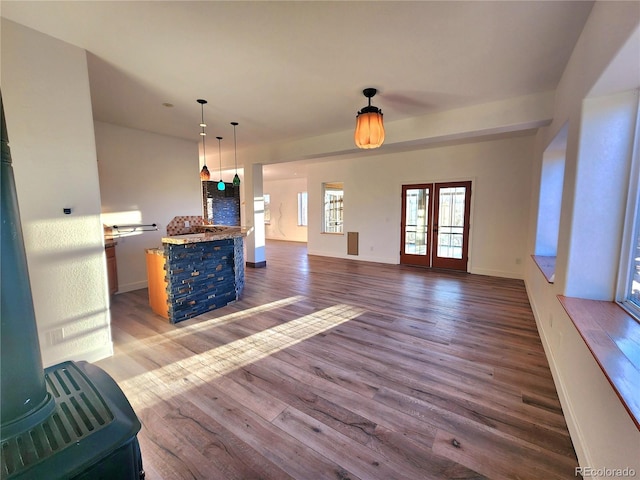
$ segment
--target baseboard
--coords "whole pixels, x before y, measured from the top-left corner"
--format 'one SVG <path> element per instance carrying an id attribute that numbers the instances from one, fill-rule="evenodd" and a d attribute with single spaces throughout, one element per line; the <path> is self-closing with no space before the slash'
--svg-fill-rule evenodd
<path id="1" fill-rule="evenodd" d="M 369 262 L 374 263 L 381 263 L 385 264 L 398 265 L 399 263 L 397 258 L 384 257 L 380 257 L 364 255 L 347 255 L 346 253 L 343 255 L 338 255 L 333 252 L 326 252 L 315 250 L 309 250 L 308 248 L 307 253 L 308 255 L 312 255 L 353 260 Z"/>
<path id="2" fill-rule="evenodd" d="M 90 363 L 96 362 L 103 359 L 113 356 L 114 351 L 113 347 L 113 343 L 111 340 L 108 345 L 102 348 L 90 351 L 84 354 L 82 359 Z"/>
<path id="3" fill-rule="evenodd" d="M 516 279 L 520 280 L 524 280 L 524 276 L 522 272 L 514 272 L 498 270 L 481 268 L 476 268 L 472 267 L 469 273 L 480 275 Z"/>
<path id="4" fill-rule="evenodd" d="M 259 262 L 246 262 L 246 266 L 252 268 L 265 268 L 267 264 L 266 261 L 261 261 Z"/>
<path id="5" fill-rule="evenodd" d="M 283 238 L 277 237 L 265 237 L 265 240 L 270 241 L 278 241 L 296 243 L 302 243 L 306 244 L 308 240 L 303 240 L 293 239 L 282 237 Z"/>
<path id="6" fill-rule="evenodd" d="M 148 283 L 145 279 L 145 281 L 131 282 L 133 283 L 123 284 L 119 284 L 118 286 L 118 290 L 116 294 L 129 292 L 132 291 L 146 288 L 148 287 Z"/>
<path id="7" fill-rule="evenodd" d="M 395 257 L 382 257 L 367 255 L 349 255 L 345 253 L 344 255 L 339 255 L 334 252 L 329 252 L 318 250 L 308 249 L 307 251 L 308 255 L 313 255 L 354 260 L 395 265 L 399 265 L 399 259 Z M 498 270 L 478 268 L 472 268 L 469 273 L 483 275 L 524 280 L 524 276 L 523 273 L 513 272 Z"/>
<path id="8" fill-rule="evenodd" d="M 542 323 L 539 312 L 531 294 L 531 288 L 525 278 L 525 288 L 536 324 L 537 329 L 550 369 L 558 395 L 577 458 L 580 466 L 585 467 L 595 465 L 587 448 L 584 435 L 575 415 L 572 405 L 565 390 L 563 376 L 557 368 L 555 359 L 544 329 Z"/>
<path id="9" fill-rule="evenodd" d="M 45 368 L 70 360 L 79 361 L 83 360 L 92 363 L 113 356 L 114 350 L 112 339 L 108 341 L 108 342 L 95 349 L 84 352 L 78 354 L 74 354 L 72 359 L 67 355 L 62 354 L 51 358 L 43 359 L 43 364 Z"/>

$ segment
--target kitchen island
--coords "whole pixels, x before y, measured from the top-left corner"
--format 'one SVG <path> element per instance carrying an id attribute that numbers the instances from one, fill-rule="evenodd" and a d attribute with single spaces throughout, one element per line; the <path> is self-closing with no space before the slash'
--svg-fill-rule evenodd
<path id="1" fill-rule="evenodd" d="M 244 287 L 244 238 L 253 230 L 245 227 L 208 226 L 199 226 L 200 233 L 193 233 L 166 237 L 162 238 L 162 248 L 147 249 L 147 269 L 149 284 L 149 297 L 151 306 L 154 312 L 168 319 L 172 323 L 180 322 L 236 301 L 240 296 Z"/>

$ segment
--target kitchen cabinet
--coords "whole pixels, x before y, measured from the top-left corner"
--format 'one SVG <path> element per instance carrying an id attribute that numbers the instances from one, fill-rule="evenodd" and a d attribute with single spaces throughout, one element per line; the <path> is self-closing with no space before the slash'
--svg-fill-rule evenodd
<path id="1" fill-rule="evenodd" d="M 107 264 L 107 275 L 108 279 L 109 295 L 114 295 L 118 290 L 118 282 L 117 267 L 116 258 L 115 243 L 107 244 L 105 245 L 105 249 Z"/>

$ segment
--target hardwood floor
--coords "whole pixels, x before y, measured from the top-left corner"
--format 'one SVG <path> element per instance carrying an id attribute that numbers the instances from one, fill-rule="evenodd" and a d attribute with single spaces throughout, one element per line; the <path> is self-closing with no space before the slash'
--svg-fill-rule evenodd
<path id="1" fill-rule="evenodd" d="M 144 425 L 139 435 L 147 479 L 482 479 L 573 479 L 577 462 L 522 281 L 449 272 L 308 256 L 304 244 L 270 241 L 267 246 L 267 268 L 246 270 L 246 289 L 240 302 L 174 325 L 151 312 L 146 289 L 115 296 L 112 306 L 112 330 L 116 351 L 115 356 L 97 363 L 118 381 Z"/>

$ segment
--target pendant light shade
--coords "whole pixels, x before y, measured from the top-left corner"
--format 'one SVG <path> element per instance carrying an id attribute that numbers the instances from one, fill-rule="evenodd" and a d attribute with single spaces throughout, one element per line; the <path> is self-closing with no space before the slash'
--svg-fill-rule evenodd
<path id="1" fill-rule="evenodd" d="M 236 131 L 236 127 L 238 124 L 238 122 L 231 122 L 232 127 L 233 125 L 234 133 L 234 149 L 235 171 L 235 175 L 233 179 L 233 185 L 237 187 L 241 184 L 240 178 L 237 172 L 237 148 Z"/>
<path id="2" fill-rule="evenodd" d="M 207 167 L 206 162 L 206 144 L 205 140 L 206 138 L 206 134 L 204 129 L 206 125 L 204 121 L 204 115 L 203 111 L 204 105 L 208 102 L 203 99 L 198 99 L 197 101 L 201 106 L 201 121 L 200 125 L 201 129 L 200 135 L 202 136 L 203 148 L 203 162 L 204 164 L 200 172 L 200 177 L 201 181 L 206 181 L 210 180 L 210 173 Z"/>
<path id="3" fill-rule="evenodd" d="M 371 105 L 371 99 L 378 91 L 374 88 L 368 88 L 363 90 L 364 96 L 368 98 L 368 105 L 358 112 L 356 122 L 356 128 L 354 138 L 356 146 L 363 149 L 371 149 L 380 147 L 384 143 L 385 135 L 383 121 L 383 114 L 381 110 L 376 107 Z"/>
<path id="4" fill-rule="evenodd" d="M 218 139 L 219 147 L 219 155 L 220 175 L 220 179 L 217 185 L 217 189 L 220 191 L 224 191 L 226 187 L 225 183 L 222 179 L 221 158 L 221 141 L 223 137 L 217 136 L 219 137 L 215 137 Z"/>

